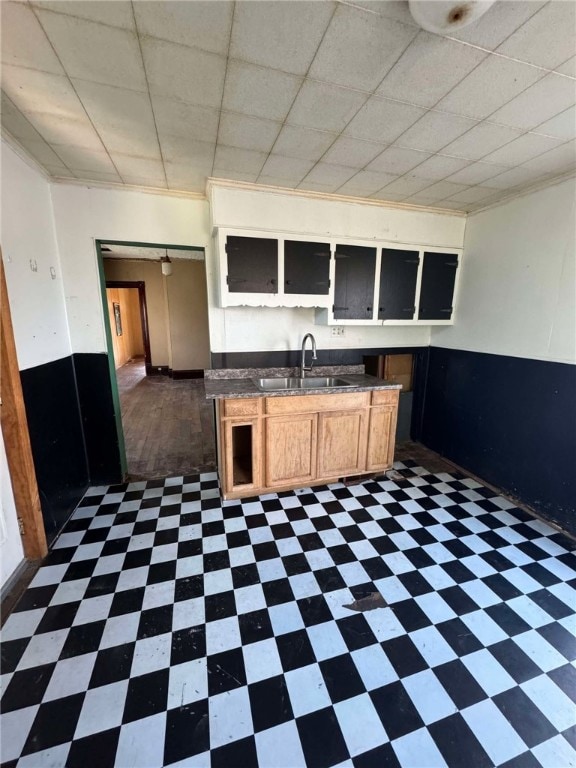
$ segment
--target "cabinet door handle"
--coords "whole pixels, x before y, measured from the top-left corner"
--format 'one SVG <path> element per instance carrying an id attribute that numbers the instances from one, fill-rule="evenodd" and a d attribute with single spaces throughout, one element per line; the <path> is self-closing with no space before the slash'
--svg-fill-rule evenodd
<path id="1" fill-rule="evenodd" d="M 402 309 L 402 312 L 409 312 L 413 313 L 415 311 L 415 307 L 408 307 Z"/>
<path id="2" fill-rule="evenodd" d="M 226 280 L 228 285 L 229 284 L 236 284 L 243 283 L 247 282 L 247 279 L 237 277 L 227 276 Z"/>
<path id="3" fill-rule="evenodd" d="M 368 307 L 367 308 L 367 312 L 371 312 L 372 311 L 372 307 L 370 306 Z"/>
<path id="4" fill-rule="evenodd" d="M 404 259 L 404 263 L 410 264 L 414 264 L 419 265 L 420 261 L 419 257 L 418 259 Z"/>
<path id="5" fill-rule="evenodd" d="M 456 267 L 458 266 L 458 262 L 457 261 L 455 262 L 445 262 L 444 266 L 451 267 Z"/>
<path id="6" fill-rule="evenodd" d="M 333 313 L 337 311 L 348 311 L 349 309 L 348 307 L 344 307 L 338 306 L 333 305 L 332 309 Z"/>
<path id="7" fill-rule="evenodd" d="M 441 308 L 439 311 L 443 313 L 451 313 L 453 308 L 451 307 L 447 308 Z"/>

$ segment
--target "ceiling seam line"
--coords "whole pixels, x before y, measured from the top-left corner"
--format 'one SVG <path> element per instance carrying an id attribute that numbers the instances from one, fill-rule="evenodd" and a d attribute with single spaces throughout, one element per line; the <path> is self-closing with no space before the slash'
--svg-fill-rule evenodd
<path id="1" fill-rule="evenodd" d="M 230 53 L 234 23 L 236 12 L 236 0 L 234 0 L 232 8 L 232 14 L 230 22 L 230 28 L 226 58 L 226 63 L 223 82 L 222 85 L 222 92 L 220 102 L 220 107 L 218 110 L 216 133 L 211 171 L 211 176 L 215 174 L 216 156 L 218 147 L 220 127 L 223 109 L 224 97 L 230 59 Z"/>

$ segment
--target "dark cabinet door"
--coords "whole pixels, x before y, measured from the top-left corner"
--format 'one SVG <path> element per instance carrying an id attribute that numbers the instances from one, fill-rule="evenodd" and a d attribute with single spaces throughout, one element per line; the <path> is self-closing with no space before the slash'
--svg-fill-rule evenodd
<path id="1" fill-rule="evenodd" d="M 269 238 L 260 238 L 237 236 L 228 236 L 226 245 L 227 263 L 228 272 L 227 277 L 228 290 L 232 293 L 278 293 L 278 240 Z"/>
<path id="2" fill-rule="evenodd" d="M 412 320 L 415 312 L 415 300 L 417 276 L 419 263 L 419 252 L 415 251 L 392 249 L 382 249 L 382 255 L 380 281 L 378 318 L 383 320 L 390 319 Z"/>
<path id="3" fill-rule="evenodd" d="M 302 294 L 325 295 L 329 294 L 330 247 L 327 243 L 284 240 L 284 263 L 285 275 L 284 290 L 286 294 Z"/>
<path id="4" fill-rule="evenodd" d="M 455 281 L 458 264 L 458 255 L 432 252 L 425 252 L 423 267 L 418 319 L 423 320 L 450 320 L 452 315 Z"/>
<path id="5" fill-rule="evenodd" d="M 335 257 L 335 285 L 333 314 L 335 319 L 373 319 L 373 307 L 376 259 L 376 248 L 350 245 L 337 245 Z"/>

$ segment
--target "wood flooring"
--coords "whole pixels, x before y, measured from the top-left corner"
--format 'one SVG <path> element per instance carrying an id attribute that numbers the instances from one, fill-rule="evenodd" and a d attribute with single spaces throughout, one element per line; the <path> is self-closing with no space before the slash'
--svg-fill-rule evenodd
<path id="1" fill-rule="evenodd" d="M 143 359 L 128 362 L 116 371 L 119 390 L 129 478 L 133 480 L 148 480 L 171 476 L 187 475 L 215 470 L 216 465 L 213 408 L 212 402 L 205 399 L 202 379 L 173 380 L 166 376 L 146 376 Z"/>

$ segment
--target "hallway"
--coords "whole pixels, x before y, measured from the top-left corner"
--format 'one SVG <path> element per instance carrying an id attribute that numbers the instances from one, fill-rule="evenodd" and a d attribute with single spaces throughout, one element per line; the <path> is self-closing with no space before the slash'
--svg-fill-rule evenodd
<path id="1" fill-rule="evenodd" d="M 186 475 L 215 470 L 215 445 L 212 412 L 212 405 L 205 400 L 202 379 L 174 380 L 166 376 L 146 376 L 144 360 L 135 360 L 127 363 L 116 371 L 120 398 L 129 478 L 133 480 L 147 480 L 170 476 Z"/>

